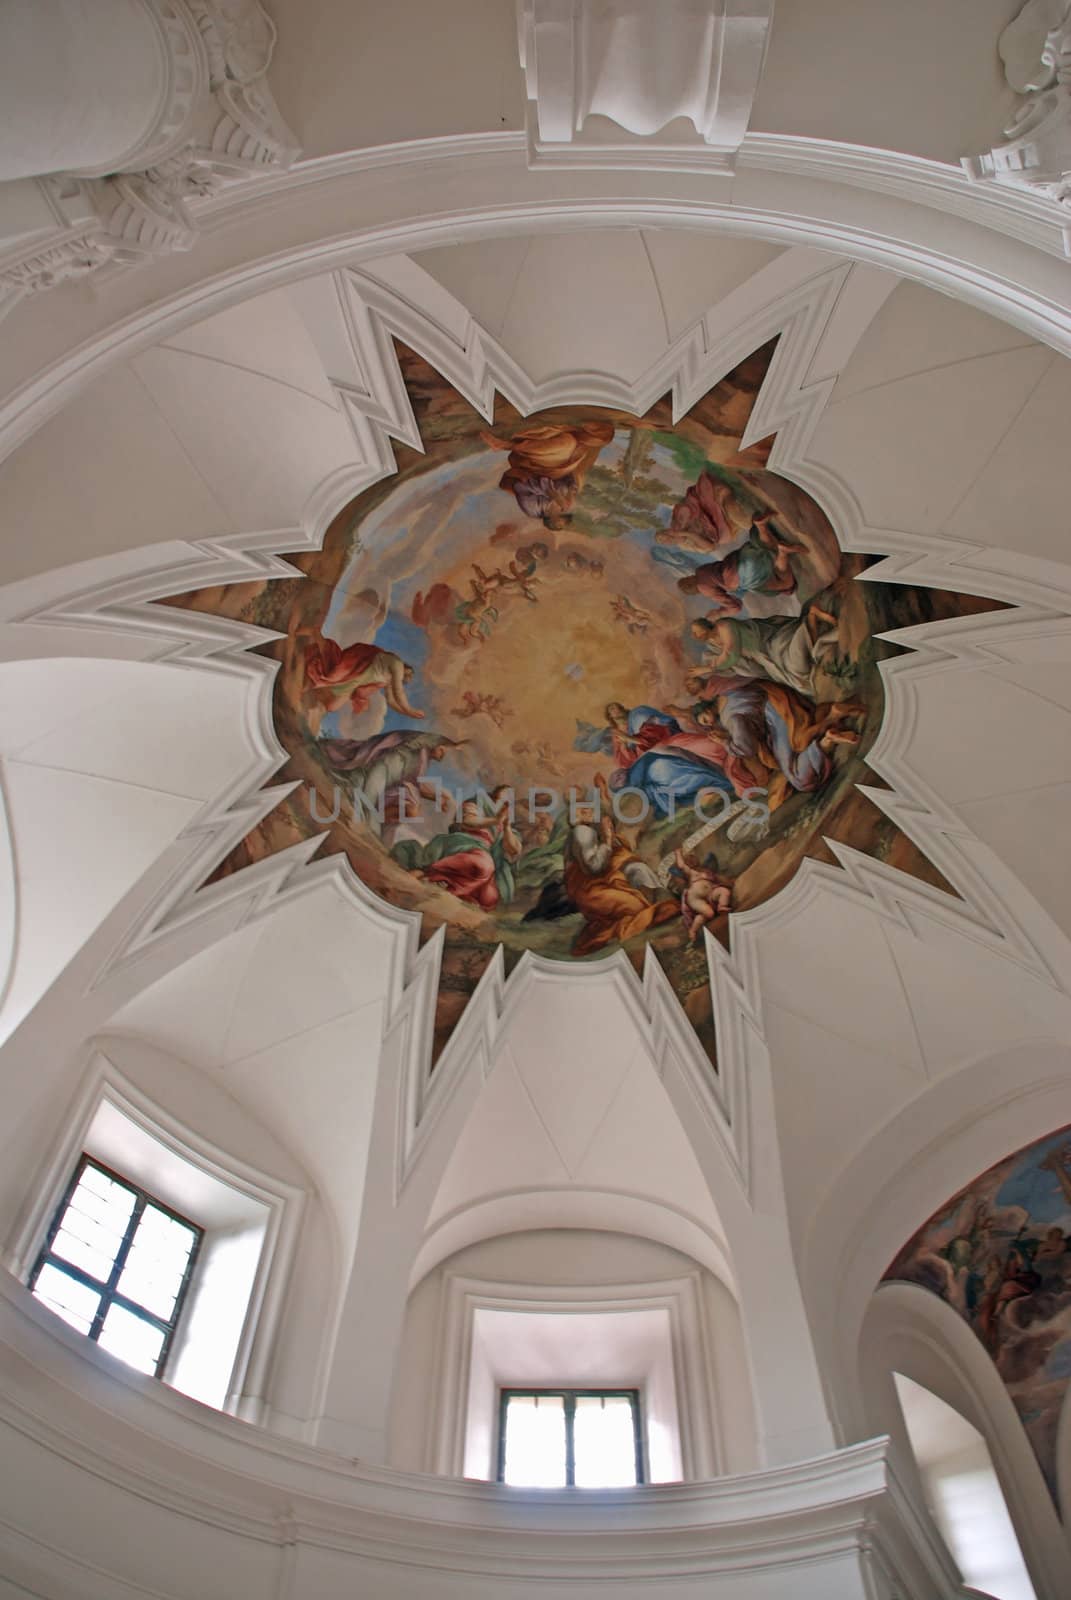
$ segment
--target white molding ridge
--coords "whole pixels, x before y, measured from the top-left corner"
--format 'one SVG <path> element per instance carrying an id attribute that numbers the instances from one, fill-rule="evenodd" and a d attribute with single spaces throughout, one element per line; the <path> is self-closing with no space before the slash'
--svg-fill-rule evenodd
<path id="1" fill-rule="evenodd" d="M 747 126 L 764 61 L 774 0 L 666 0 L 654 7 L 646 0 L 521 0 L 518 9 L 519 58 L 526 79 L 528 152 L 530 166 L 563 165 L 592 169 L 619 167 L 730 174 Z M 690 123 L 694 135 L 680 132 L 680 123 Z"/>
<path id="2" fill-rule="evenodd" d="M 257 1592 L 305 1593 L 293 1579 L 304 1572 L 318 1592 L 386 1592 L 384 1562 L 415 1600 L 432 1600 L 445 1583 L 466 1594 L 501 1597 L 509 1578 L 563 1587 L 583 1598 L 643 1575 L 668 1593 L 692 1594 L 699 1578 L 714 1596 L 791 1598 L 806 1584 L 839 1597 L 908 1594 L 919 1600 L 946 1600 L 958 1590 L 941 1543 L 899 1482 L 885 1437 L 812 1459 L 717 1481 L 586 1492 L 512 1490 L 496 1484 L 422 1476 L 346 1460 L 209 1411 L 124 1367 L 51 1316 L 19 1285 L 0 1273 L 0 1347 L 6 1379 L 0 1414 L 12 1484 L 26 1482 L 45 1454 L 76 1468 L 62 1541 L 44 1526 L 54 1509 L 42 1496 L 17 1528 L 9 1515 L 0 1523 L 2 1560 L 38 1593 L 148 1597 L 136 1539 L 111 1541 L 103 1561 L 93 1537 L 103 1511 L 111 1525 L 153 1528 L 156 1569 L 169 1562 L 175 1600 L 201 1600 L 204 1576 L 195 1567 L 189 1588 L 182 1585 L 184 1543 L 209 1544 L 217 1582 L 231 1593 L 250 1593 L 249 1550 L 261 1551 Z M 317 1571 L 334 1574 L 324 1588 Z"/>

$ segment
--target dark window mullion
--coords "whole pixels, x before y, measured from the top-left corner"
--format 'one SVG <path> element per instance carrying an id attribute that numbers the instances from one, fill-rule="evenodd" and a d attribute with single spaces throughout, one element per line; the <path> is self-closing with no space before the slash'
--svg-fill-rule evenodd
<path id="1" fill-rule="evenodd" d="M 89 1162 L 87 1156 L 83 1154 L 56 1210 L 51 1221 L 43 1244 L 29 1281 L 29 1288 L 33 1288 L 44 1266 L 49 1259 L 54 1242 L 83 1173 Z M 94 1285 L 99 1287 L 95 1279 Z"/>
<path id="2" fill-rule="evenodd" d="M 575 1452 L 574 1429 L 576 1406 L 576 1393 L 566 1392 L 562 1396 L 563 1400 L 565 1420 L 566 1474 L 566 1487 L 575 1487 Z"/>
<path id="3" fill-rule="evenodd" d="M 135 1195 L 135 1205 L 117 1253 L 100 1303 L 87 1336 L 94 1341 L 98 1340 L 107 1314 L 116 1297 L 117 1286 L 131 1249 L 136 1232 L 147 1205 L 146 1197 L 131 1190 Z"/>
<path id="4" fill-rule="evenodd" d="M 111 1304 L 117 1305 L 121 1308 L 147 1322 L 166 1335 L 171 1325 L 168 1320 L 160 1317 L 143 1306 L 118 1292 L 114 1292 L 111 1297 Z"/>
<path id="5" fill-rule="evenodd" d="M 499 1391 L 499 1422 L 497 1448 L 497 1482 L 504 1482 L 508 1409 L 510 1399 L 534 1399 L 549 1398 L 560 1399 L 563 1404 L 566 1456 L 565 1465 L 566 1487 L 575 1487 L 576 1462 L 575 1453 L 575 1417 L 577 1400 L 581 1397 L 599 1398 L 604 1403 L 609 1399 L 626 1399 L 629 1404 L 633 1423 L 635 1476 L 637 1485 L 646 1482 L 642 1416 L 638 1389 L 533 1389 L 505 1388 Z"/>
<path id="6" fill-rule="evenodd" d="M 194 1236 L 181 1281 L 177 1289 L 171 1320 L 165 1325 L 165 1333 L 155 1370 L 155 1376 L 160 1377 L 164 1371 L 177 1328 L 179 1313 L 184 1303 L 189 1284 L 202 1246 L 204 1236 L 202 1231 L 196 1231 Z"/>
<path id="7" fill-rule="evenodd" d="M 105 1290 L 105 1283 L 53 1252 L 45 1252 L 39 1260 L 31 1287 L 45 1265 L 49 1265 L 95 1292 L 103 1294 Z"/>

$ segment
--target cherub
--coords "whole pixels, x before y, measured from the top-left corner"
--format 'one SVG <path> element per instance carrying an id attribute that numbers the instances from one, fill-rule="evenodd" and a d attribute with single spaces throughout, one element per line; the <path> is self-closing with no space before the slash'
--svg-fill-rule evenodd
<path id="1" fill-rule="evenodd" d="M 469 580 L 473 598 L 460 601 L 456 606 L 454 616 L 462 642 L 473 642 L 482 643 L 492 632 L 494 623 L 499 620 L 499 612 L 490 597 L 496 585 L 494 579 L 503 577 L 501 573 L 486 575 L 474 565 L 474 576 Z"/>
<path id="2" fill-rule="evenodd" d="M 732 883 L 714 870 L 713 856 L 702 866 L 692 866 L 679 847 L 674 852 L 674 860 L 677 871 L 685 878 L 685 886 L 681 893 L 681 913 L 692 944 L 698 941 L 702 930 L 718 916 L 729 911 L 732 898 Z"/>
<path id="3" fill-rule="evenodd" d="M 535 575 L 540 561 L 545 560 L 549 552 L 546 543 L 537 542 L 519 548 L 509 562 L 507 572 L 498 567 L 486 574 L 478 564 L 473 564 L 474 577 L 470 580 L 474 593 L 484 600 L 495 591 L 502 594 L 517 593 L 533 603 L 539 599 L 534 587 L 541 580 Z"/>
<path id="4" fill-rule="evenodd" d="M 556 776 L 564 776 L 564 770 L 555 758 L 552 746 L 548 741 L 538 741 L 535 746 L 534 754 L 541 767 L 546 773 Z"/>
<path id="5" fill-rule="evenodd" d="M 625 624 L 630 634 L 645 634 L 654 617 L 652 612 L 636 605 L 626 595 L 620 594 L 613 597 L 610 602 L 611 611 L 615 619 Z"/>
<path id="6" fill-rule="evenodd" d="M 466 689 L 463 694 L 461 704 L 452 708 L 451 715 L 467 719 L 482 713 L 490 717 L 497 727 L 502 728 L 505 719 L 514 713 L 504 702 L 500 696 Z"/>
<path id="7" fill-rule="evenodd" d="M 578 551 L 572 550 L 565 555 L 564 564 L 567 571 L 574 573 L 584 572 L 593 577 L 603 576 L 605 570 L 604 563 L 601 559 L 592 559 Z"/>

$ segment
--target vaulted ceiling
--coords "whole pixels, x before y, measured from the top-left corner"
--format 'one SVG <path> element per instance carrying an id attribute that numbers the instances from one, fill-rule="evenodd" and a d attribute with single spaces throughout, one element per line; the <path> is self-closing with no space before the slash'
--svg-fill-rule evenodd
<path id="1" fill-rule="evenodd" d="M 35 299 L 0 328 L 11 374 L 11 449 L 0 463 L 5 542 L 0 640 L 0 761 L 10 910 L 0 1028 L 12 1069 L 11 1126 L 40 1130 L 75 1080 L 88 1038 L 133 1042 L 186 1064 L 266 1134 L 321 1197 L 339 1259 L 355 1251 L 383 1036 L 429 1001 L 415 926 L 302 849 L 213 895 L 197 892 L 211 868 L 257 817 L 280 754 L 270 722 L 271 677 L 250 627 L 149 604 L 180 589 L 260 579 L 280 551 L 314 548 L 337 509 L 391 465 L 391 440 L 415 443 L 390 345 L 399 336 L 485 408 L 497 387 L 524 411 L 561 401 L 642 409 L 675 387 L 680 409 L 775 333 L 784 357 L 758 399 L 779 470 L 819 500 L 845 548 L 888 558 L 878 575 L 996 598 L 1008 608 L 906 632 L 885 671 L 886 719 L 870 761 L 874 802 L 920 845 L 954 893 L 842 848 L 809 865 L 771 902 L 733 918 L 730 951 L 713 954 L 722 1165 L 760 1196 L 779 1152 L 795 1262 L 826 1359 L 848 1372 L 867 1300 L 891 1256 L 938 1204 L 991 1163 L 1061 1122 L 1071 1013 L 1071 871 L 1064 833 L 1071 783 L 1071 565 L 1067 553 L 1069 370 L 1064 344 L 1040 338 L 1066 289 L 1066 264 L 1047 247 L 1031 252 L 1032 291 L 990 315 L 1023 237 L 1002 234 L 969 278 L 975 223 L 926 201 L 933 255 L 893 254 L 870 187 L 847 177 L 819 228 L 818 177 L 778 172 L 776 136 L 807 136 L 949 163 L 996 140 L 1010 103 L 997 78 L 991 41 L 1018 6 L 999 0 L 957 8 L 851 0 L 782 0 L 750 128 L 768 142 L 730 178 L 666 180 L 677 214 L 645 215 L 652 178 L 569 176 L 544 203 L 516 144 L 479 156 L 461 199 L 428 168 L 398 176 L 398 194 L 335 189 L 328 163 L 286 209 L 250 199 L 242 228 L 219 211 L 194 256 Z M 429 1203 L 416 1277 L 455 1250 L 508 1227 L 617 1226 L 656 1238 L 733 1279 L 726 1239 L 736 1191 L 697 1159 L 661 1049 L 669 1026 L 655 982 L 600 965 L 586 974 L 492 974 L 456 1049 L 480 1056 L 480 1078 Z M 495 3 L 334 5 L 277 0 L 276 97 L 313 158 L 404 139 L 517 132 L 524 120 L 512 8 Z M 16 1210 L 35 1158 L 27 1136 L 0 1171 L 0 1197 Z M 399 233 L 346 250 L 347 231 L 395 226 Z M 398 213 L 439 217 L 409 241 Z M 772 1114 L 760 1128 L 748 1119 L 764 1094 Z M 587 214 L 588 185 L 608 214 Z"/>

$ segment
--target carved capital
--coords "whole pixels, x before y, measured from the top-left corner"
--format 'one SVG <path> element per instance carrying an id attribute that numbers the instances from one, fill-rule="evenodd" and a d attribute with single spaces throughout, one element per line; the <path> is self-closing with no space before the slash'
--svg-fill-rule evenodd
<path id="1" fill-rule="evenodd" d="M 54 237 L 32 254 L 26 255 L 9 264 L 0 264 L 0 282 L 3 299 L 13 293 L 35 293 L 50 289 L 68 280 L 85 276 L 108 262 L 112 257 L 111 242 L 99 230 L 80 233 L 72 230 L 62 235 Z"/>
<path id="2" fill-rule="evenodd" d="M 519 12 L 519 53 L 527 84 L 530 163 L 671 168 L 697 166 L 729 169 L 745 133 L 764 59 L 774 0 L 662 0 L 656 7 L 647 0 L 522 0 Z"/>
<path id="3" fill-rule="evenodd" d="M 208 59 L 211 104 L 201 106 L 190 161 L 224 179 L 271 167 L 287 168 L 300 153 L 298 142 L 282 118 L 266 80 L 277 36 L 275 26 L 257 0 L 187 0 L 198 26 Z"/>
<path id="4" fill-rule="evenodd" d="M 126 266 L 194 246 L 198 236 L 197 221 L 188 206 L 201 198 L 274 168 L 286 169 L 301 151 L 281 116 L 265 79 L 276 40 L 276 28 L 257 0 L 147 0 L 167 44 L 171 78 L 166 104 L 150 139 L 139 147 L 139 166 L 101 174 L 60 174 L 38 180 L 58 221 L 59 232 L 0 262 L 0 283 L 9 294 L 41 291 L 105 265 Z"/>

